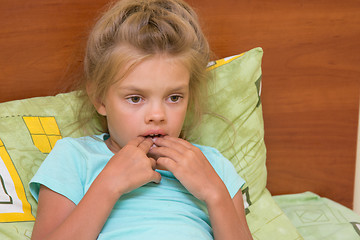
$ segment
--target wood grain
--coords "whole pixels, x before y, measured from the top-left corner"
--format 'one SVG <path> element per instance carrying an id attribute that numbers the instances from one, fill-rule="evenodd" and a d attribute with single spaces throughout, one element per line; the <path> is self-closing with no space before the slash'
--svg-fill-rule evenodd
<path id="1" fill-rule="evenodd" d="M 351 207 L 354 178 L 354 169 L 356 150 L 357 122 L 359 97 L 360 49 L 357 39 L 360 39 L 360 1 L 339 2 L 335 1 L 258 1 L 233 1 L 225 7 L 214 1 L 216 13 L 212 14 L 210 6 L 202 8 L 202 15 L 211 18 L 208 30 L 213 47 L 219 50 L 220 56 L 232 55 L 236 50 L 241 51 L 257 46 L 262 46 L 264 50 L 263 71 L 263 93 L 262 97 L 265 123 L 265 140 L 267 147 L 268 187 L 273 194 L 280 194 L 312 191 Z"/>
<path id="2" fill-rule="evenodd" d="M 67 0 L 41 0 L 31 1 L 21 0 L 17 1 L 7 0 L 2 0 L 0 6 L 0 50 L 1 54 L 0 59 L 0 75 L 1 89 L 0 91 L 1 101 L 5 101 L 30 97 L 50 95 L 57 93 L 66 84 L 61 81 L 66 81 L 65 76 L 68 66 L 74 62 L 79 61 L 79 57 L 83 48 L 88 30 L 94 21 L 94 17 L 98 14 L 100 9 L 108 1 L 93 1 L 79 0 L 75 1 Z"/>
<path id="3" fill-rule="evenodd" d="M 214 52 L 218 58 L 236 54 L 260 46 L 264 49 L 262 98 L 265 124 L 265 139 L 267 147 L 268 187 L 273 194 L 293 193 L 311 191 L 350 207 L 352 206 L 353 188 L 356 147 L 359 94 L 360 54 L 360 1 L 356 0 L 339 1 L 335 0 L 300 1 L 290 0 L 267 1 L 235 0 L 187 0 L 198 11 L 203 26 Z M 82 51 L 87 33 L 96 16 L 108 1 L 102 0 L 39 0 L 35 1 L 17 0 L 2 0 L 0 6 L 0 102 L 16 99 L 54 94 L 62 90 L 62 86 L 71 81 L 67 70 L 70 63 L 76 66 L 80 65 Z"/>

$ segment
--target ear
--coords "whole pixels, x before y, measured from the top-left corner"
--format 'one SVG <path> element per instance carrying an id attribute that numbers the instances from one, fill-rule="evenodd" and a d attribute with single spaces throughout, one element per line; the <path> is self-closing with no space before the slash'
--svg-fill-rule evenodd
<path id="1" fill-rule="evenodd" d="M 103 116 L 106 116 L 106 107 L 102 100 L 94 96 L 94 86 L 91 84 L 87 84 L 86 86 L 86 90 L 90 100 L 98 113 Z"/>

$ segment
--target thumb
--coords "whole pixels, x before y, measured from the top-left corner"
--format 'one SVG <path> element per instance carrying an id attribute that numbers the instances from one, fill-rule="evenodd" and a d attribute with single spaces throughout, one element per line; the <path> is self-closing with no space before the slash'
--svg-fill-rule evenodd
<path id="1" fill-rule="evenodd" d="M 157 184 L 160 183 L 161 179 L 161 174 L 159 172 L 155 171 L 154 172 L 152 182 L 157 183 Z"/>

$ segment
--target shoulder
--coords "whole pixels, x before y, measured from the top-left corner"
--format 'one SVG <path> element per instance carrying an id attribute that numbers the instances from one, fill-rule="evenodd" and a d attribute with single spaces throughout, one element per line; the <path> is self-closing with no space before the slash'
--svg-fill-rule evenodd
<path id="1" fill-rule="evenodd" d="M 93 159 L 93 156 L 99 156 L 96 153 L 100 152 L 102 147 L 101 135 L 99 136 L 89 136 L 77 138 L 66 137 L 57 141 L 53 149 L 52 150 L 42 163 L 38 170 L 30 182 L 30 191 L 37 200 L 40 188 L 40 185 L 44 185 L 52 190 L 65 196 L 70 199 L 75 203 L 78 203 L 82 197 L 84 187 L 83 185 L 86 181 L 87 177 L 94 175 L 88 170 L 92 171 L 96 165 L 91 163 L 90 159 Z"/>
<path id="2" fill-rule="evenodd" d="M 70 137 L 65 137 L 57 141 L 56 144 L 78 144 L 82 145 L 98 143 L 99 142 L 103 142 L 102 137 L 104 135 L 94 135 L 90 136 L 85 136 L 76 138 Z"/>
<path id="3" fill-rule="evenodd" d="M 197 144 L 193 143 L 191 144 L 198 148 L 205 154 L 209 154 L 222 155 L 219 151 L 219 150 L 213 147 L 202 145 Z"/>
<path id="4" fill-rule="evenodd" d="M 241 177 L 240 177 L 231 161 L 226 158 L 218 149 L 208 146 L 199 145 L 197 144 L 193 144 L 194 146 L 199 148 L 203 153 L 212 166 L 219 176 L 223 181 L 228 188 L 229 191 L 232 197 L 233 197 L 245 182 Z"/>
<path id="5" fill-rule="evenodd" d="M 55 145 L 42 164 L 42 166 L 51 166 L 55 165 L 55 166 L 64 164 L 66 162 L 67 166 L 79 164 L 83 159 L 85 159 L 88 154 L 89 150 L 87 149 L 92 149 L 91 145 L 93 145 L 95 141 L 90 135 L 85 137 L 75 138 L 70 137 L 66 137 L 58 140 Z M 74 164 L 69 164 L 72 163 Z"/>
<path id="6" fill-rule="evenodd" d="M 100 152 L 103 152 L 105 143 L 97 136 L 86 136 L 84 137 L 74 138 L 70 137 L 66 137 L 57 141 L 55 145 L 49 154 L 46 158 L 42 165 L 57 165 L 66 163 L 68 165 L 81 165 L 85 164 L 88 160 L 90 156 L 93 156 Z"/>
<path id="7" fill-rule="evenodd" d="M 92 136 L 86 136 L 77 138 L 67 137 L 64 138 L 57 141 L 52 151 L 66 150 L 71 151 L 71 150 L 84 151 L 91 151 L 95 149 L 93 148 L 104 143 L 102 139 L 102 135 L 94 135 Z"/>
<path id="8" fill-rule="evenodd" d="M 192 145 L 193 145 L 201 150 L 203 154 L 207 157 L 210 162 L 215 159 L 220 159 L 222 161 L 230 161 L 224 157 L 220 152 L 219 150 L 213 147 L 201 145 L 192 143 Z"/>
<path id="9" fill-rule="evenodd" d="M 199 148 L 213 167 L 218 173 L 220 175 L 223 173 L 224 169 L 231 167 L 233 167 L 232 163 L 217 149 L 213 147 L 196 144 L 192 144 L 196 147 Z"/>

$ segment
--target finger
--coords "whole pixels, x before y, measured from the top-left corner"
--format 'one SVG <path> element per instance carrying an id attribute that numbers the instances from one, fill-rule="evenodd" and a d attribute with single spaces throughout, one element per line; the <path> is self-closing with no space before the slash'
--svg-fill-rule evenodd
<path id="1" fill-rule="evenodd" d="M 165 137 L 156 139 L 155 142 L 156 145 L 162 147 L 166 147 L 175 149 L 179 152 L 182 153 L 187 150 L 190 149 L 192 149 L 193 145 L 185 140 L 178 138 L 166 136 Z"/>
<path id="2" fill-rule="evenodd" d="M 149 159 L 151 164 L 152 169 L 155 170 L 156 168 L 157 163 L 155 159 L 150 157 Z"/>
<path id="3" fill-rule="evenodd" d="M 181 138 L 177 138 L 168 136 L 167 135 L 165 139 L 168 139 L 174 142 L 176 142 L 182 145 L 187 148 L 191 148 L 194 146 L 191 143 Z"/>
<path id="4" fill-rule="evenodd" d="M 155 139 L 154 142 L 157 146 L 172 147 L 172 146 L 180 144 L 181 143 L 177 140 L 180 138 L 178 138 L 167 136 L 163 136 L 165 137 L 157 138 Z"/>
<path id="5" fill-rule="evenodd" d="M 161 179 L 161 174 L 158 172 L 154 171 L 153 178 L 152 177 L 152 182 L 156 183 L 160 183 Z"/>
<path id="6" fill-rule="evenodd" d="M 182 157 L 182 153 L 184 152 L 179 151 L 173 147 L 155 147 L 157 148 L 152 148 L 149 152 L 155 156 L 166 157 L 170 158 L 174 161 L 177 161 L 181 159 Z"/>
<path id="7" fill-rule="evenodd" d="M 193 145 L 189 142 L 186 140 L 181 138 L 177 138 L 180 144 L 181 143 L 184 147 L 188 148 L 192 148 L 195 146 Z"/>
<path id="8" fill-rule="evenodd" d="M 157 159 L 157 167 L 161 169 L 165 169 L 171 172 L 175 175 L 177 165 L 175 161 L 169 158 L 165 157 L 161 157 Z"/>
<path id="9" fill-rule="evenodd" d="M 132 145 L 138 147 L 141 142 L 144 141 L 145 138 L 141 136 L 137 136 L 139 137 L 133 139 L 128 142 L 128 145 Z"/>
<path id="10" fill-rule="evenodd" d="M 151 139 L 147 138 L 145 138 L 138 146 L 138 148 L 142 149 L 145 153 L 149 152 L 150 149 L 153 144 L 153 141 Z"/>

